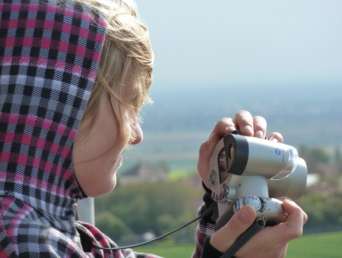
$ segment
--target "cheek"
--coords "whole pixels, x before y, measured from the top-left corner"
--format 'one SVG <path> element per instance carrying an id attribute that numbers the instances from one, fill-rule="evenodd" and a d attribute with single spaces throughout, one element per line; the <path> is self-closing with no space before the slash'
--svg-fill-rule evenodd
<path id="1" fill-rule="evenodd" d="M 82 144 L 74 144 L 74 171 L 83 190 L 88 196 L 95 196 L 112 191 L 116 183 L 116 170 L 118 169 L 121 159 L 121 153 L 124 147 L 124 145 L 116 143 L 112 144 L 104 143 L 103 145 L 101 141 L 91 140 Z"/>
<path id="2" fill-rule="evenodd" d="M 112 191 L 116 183 L 116 171 L 119 166 L 121 158 L 121 153 L 124 146 L 117 143 L 108 144 L 107 142 L 103 144 L 100 140 L 96 141 L 94 138 L 82 144 L 74 144 L 74 170 L 80 184 L 85 193 L 89 196 L 93 196 L 93 197 Z M 100 139 L 97 136 L 96 139 Z"/>
<path id="3" fill-rule="evenodd" d="M 117 169 L 121 157 L 121 153 L 125 146 L 125 140 L 119 133 L 119 128 L 110 104 L 107 98 L 102 98 L 101 101 L 98 112 L 91 124 L 87 125 L 81 126 L 80 130 L 75 142 L 73 156 L 75 172 L 81 186 L 86 194 L 90 196 L 94 196 L 108 192 L 110 192 L 114 187 L 116 183 L 116 177 L 115 172 Z"/>

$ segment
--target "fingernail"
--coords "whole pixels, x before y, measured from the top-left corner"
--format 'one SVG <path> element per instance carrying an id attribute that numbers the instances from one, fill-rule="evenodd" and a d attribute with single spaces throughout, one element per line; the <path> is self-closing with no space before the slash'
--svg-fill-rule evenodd
<path id="1" fill-rule="evenodd" d="M 272 142 L 278 142 L 278 140 L 276 138 L 270 137 L 268 140 Z"/>
<path id="2" fill-rule="evenodd" d="M 260 138 L 264 138 L 264 132 L 262 130 L 258 130 L 254 135 L 256 137 Z"/>
<path id="3" fill-rule="evenodd" d="M 247 125 L 243 127 L 243 132 L 248 135 L 253 135 L 253 127 L 249 125 Z"/>
<path id="4" fill-rule="evenodd" d="M 225 126 L 225 131 L 230 133 L 236 130 L 235 128 L 231 126 L 227 126 L 226 128 Z"/>

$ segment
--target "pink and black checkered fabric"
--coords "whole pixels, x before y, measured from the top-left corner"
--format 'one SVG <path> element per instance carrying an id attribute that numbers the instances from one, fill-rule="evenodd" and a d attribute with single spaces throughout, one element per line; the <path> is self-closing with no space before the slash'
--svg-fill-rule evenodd
<path id="1" fill-rule="evenodd" d="M 85 250 L 81 243 L 82 235 L 88 235 L 88 240 L 107 247 L 115 245 L 93 226 L 78 224 L 78 228 L 82 228 L 82 234 L 77 231 L 73 206 L 80 198 L 85 197 L 73 173 L 72 156 L 72 148 L 76 133 L 91 93 L 105 37 L 106 23 L 100 16 L 85 6 L 70 0 L 0 0 L 0 7 L 0 257 L 139 257 L 130 251 L 110 253 L 92 248 Z"/>

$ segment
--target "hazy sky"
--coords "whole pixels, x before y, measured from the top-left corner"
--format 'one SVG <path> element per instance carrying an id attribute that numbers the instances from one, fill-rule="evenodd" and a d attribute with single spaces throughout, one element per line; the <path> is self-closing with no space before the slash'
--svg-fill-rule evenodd
<path id="1" fill-rule="evenodd" d="M 155 74 L 155 83 L 160 84 L 185 84 L 189 85 L 204 84 L 242 84 L 305 83 L 318 82 L 327 83 L 342 82 L 342 0 L 234 0 L 214 0 L 210 1 L 180 0 L 165 1 L 161 0 L 137 0 L 142 19 L 149 25 L 154 49 L 156 53 Z"/>

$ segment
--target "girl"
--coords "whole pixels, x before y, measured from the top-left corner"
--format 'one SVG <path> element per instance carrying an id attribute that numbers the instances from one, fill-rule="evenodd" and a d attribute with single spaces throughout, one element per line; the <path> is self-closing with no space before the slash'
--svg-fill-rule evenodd
<path id="1" fill-rule="evenodd" d="M 0 223 L 0 257 L 157 257 L 152 255 L 138 254 L 131 250 L 109 251 L 96 247 L 115 247 L 114 243 L 93 226 L 75 221 L 75 205 L 79 199 L 89 196 L 95 196 L 112 191 L 116 183 L 116 171 L 120 165 L 122 152 L 127 145 L 141 143 L 143 136 L 138 120 L 140 108 L 149 100 L 148 95 L 151 79 L 153 56 L 147 28 L 138 20 L 135 5 L 127 0 L 1 0 L 0 5 Z M 266 230 L 252 240 L 239 252 L 237 257 L 257 257 L 254 250 L 263 250 L 262 257 L 283 257 L 288 240 L 300 234 L 306 214 L 292 202 L 285 203 L 284 208 L 289 215 L 288 219 L 278 231 Z M 241 232 L 247 228 L 256 215 L 252 209 L 246 208 L 235 215 L 227 225 L 215 233 L 209 230 L 214 221 L 212 216 L 202 220 L 198 233 L 197 246 L 194 257 L 212 257 L 226 250 Z M 264 136 L 266 132 L 265 121 L 260 118 L 253 120 L 248 112 L 240 112 L 234 121 L 225 119 L 218 123 L 208 141 L 202 145 L 198 166 L 199 173 L 203 178 L 207 176 L 208 157 L 221 136 L 239 127 L 241 132 L 247 135 Z M 213 202 L 208 189 L 204 205 Z M 262 241 L 266 237 L 270 239 L 269 244 Z M 250 128 L 243 131 L 245 125 Z"/>

